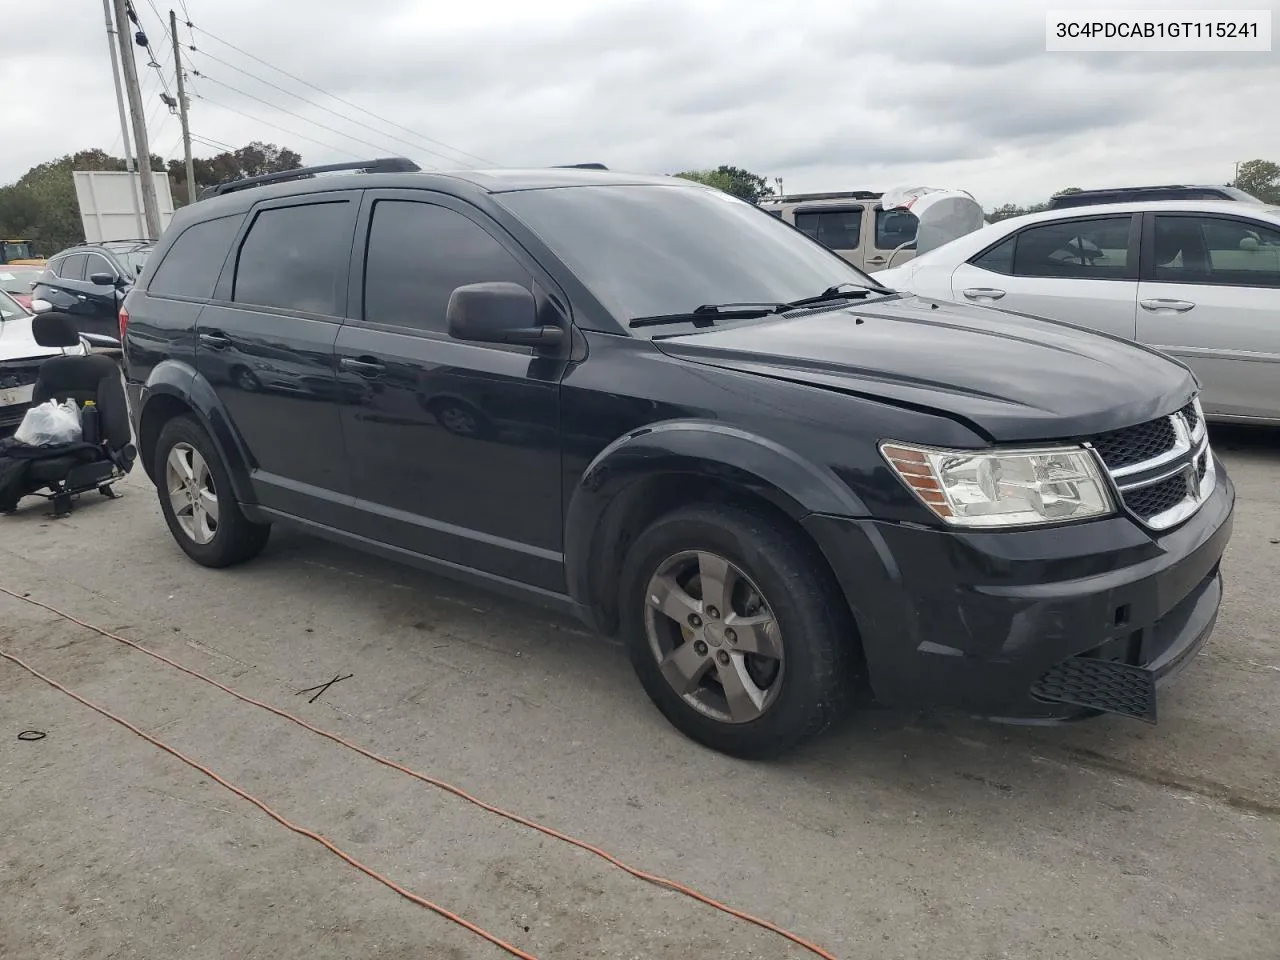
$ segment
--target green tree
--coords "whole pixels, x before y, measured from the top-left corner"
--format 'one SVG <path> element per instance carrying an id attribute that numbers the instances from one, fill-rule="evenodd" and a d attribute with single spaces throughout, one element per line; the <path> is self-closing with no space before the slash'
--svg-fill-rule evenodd
<path id="1" fill-rule="evenodd" d="M 1010 203 L 1005 204 L 986 213 L 986 219 L 991 223 L 1027 214 L 1041 212 L 1049 208 L 1049 200 L 1023 207 Z M 1068 187 L 1053 193 L 1052 197 L 1062 196 L 1082 192 L 1081 188 L 1075 187 Z"/>
<path id="2" fill-rule="evenodd" d="M 729 165 L 722 165 L 713 170 L 691 170 L 673 174 L 677 177 L 697 182 L 723 191 L 753 203 L 774 195 L 774 191 L 766 178 L 741 168 Z"/>
<path id="3" fill-rule="evenodd" d="M 72 174 L 76 170 L 122 171 L 127 169 L 125 161 L 98 149 L 88 149 L 31 167 L 16 183 L 0 188 L 0 236 L 31 239 L 39 253 L 50 255 L 85 239 Z M 193 164 L 199 189 L 224 180 L 294 169 L 302 165 L 301 156 L 287 148 L 255 141 L 243 147 L 208 158 L 195 158 Z M 152 155 L 151 169 L 168 174 L 175 204 L 187 203 L 185 169 L 183 161 L 171 161 L 167 168 L 161 157 Z"/>
<path id="4" fill-rule="evenodd" d="M 1280 164 L 1270 161 L 1256 159 L 1241 163 L 1236 178 L 1231 185 L 1250 194 L 1267 203 L 1280 203 Z"/>

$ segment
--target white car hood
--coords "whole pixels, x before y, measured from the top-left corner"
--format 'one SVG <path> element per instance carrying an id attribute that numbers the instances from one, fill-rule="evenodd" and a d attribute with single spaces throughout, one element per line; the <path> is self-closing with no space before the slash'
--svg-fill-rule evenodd
<path id="1" fill-rule="evenodd" d="M 41 346 L 35 341 L 31 328 L 34 317 L 15 317 L 0 322 L 0 361 L 44 358 L 64 354 L 63 348 Z"/>

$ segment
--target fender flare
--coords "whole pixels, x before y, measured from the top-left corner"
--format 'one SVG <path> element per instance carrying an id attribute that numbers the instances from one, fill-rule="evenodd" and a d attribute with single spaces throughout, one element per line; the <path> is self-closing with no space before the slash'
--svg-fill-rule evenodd
<path id="1" fill-rule="evenodd" d="M 605 627 L 598 613 L 601 598 L 596 596 L 595 578 L 603 550 L 608 550 L 626 509 L 629 492 L 642 489 L 641 481 L 659 475 L 688 475 L 730 483 L 765 499 L 798 521 L 813 512 L 841 516 L 867 516 L 867 511 L 855 493 L 830 470 L 769 439 L 740 428 L 709 420 L 678 420 L 651 425 L 632 431 L 610 444 L 593 459 L 570 496 L 565 519 L 564 554 L 566 584 L 570 596 L 586 611 L 598 611 L 592 618 L 598 627 Z"/>
<path id="2" fill-rule="evenodd" d="M 152 371 L 143 388 L 144 399 L 137 417 L 139 446 L 149 411 L 154 412 L 160 397 L 176 399 L 189 409 L 211 438 L 230 475 L 234 494 L 240 504 L 252 504 L 256 501 L 250 476 L 249 459 L 236 435 L 222 403 L 212 385 L 191 366 L 178 360 L 162 360 Z M 153 468 L 150 462 L 152 450 L 143 451 L 144 467 L 150 477 Z"/>

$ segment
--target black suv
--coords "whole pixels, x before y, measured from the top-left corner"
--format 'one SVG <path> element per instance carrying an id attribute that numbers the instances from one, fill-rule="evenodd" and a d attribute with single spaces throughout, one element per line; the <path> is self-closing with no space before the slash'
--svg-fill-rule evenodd
<path id="1" fill-rule="evenodd" d="M 122 302 L 141 272 L 154 245 L 152 240 L 117 240 L 94 244 L 82 244 L 60 252 L 51 258 L 31 290 L 32 301 L 43 300 L 50 304 L 53 310 L 70 315 L 81 333 L 115 339 L 118 331 L 118 313 Z"/>
<path id="2" fill-rule="evenodd" d="M 1191 372 L 1147 348 L 1067 326 L 978 307 L 931 302 L 890 292 L 807 236 L 748 203 L 691 182 L 581 169 L 421 174 L 407 162 L 379 161 L 362 174 L 235 182 L 177 213 L 119 317 L 138 444 L 172 534 L 191 559 L 213 568 L 243 562 L 262 550 L 276 521 L 575 613 L 602 632 L 623 634 L 645 690 L 678 729 L 713 748 L 754 757 L 779 751 L 824 728 L 864 685 L 885 704 L 953 706 L 988 716 L 1053 720 L 1110 711 L 1154 721 L 1156 684 L 1192 658 L 1215 624 L 1235 492 L 1209 446 Z"/>
<path id="3" fill-rule="evenodd" d="M 1164 185 L 1086 190 L 1057 195 L 1050 199 L 1048 209 L 1070 208 L 1102 204 L 1175 200 L 1224 200 L 1254 203 L 1262 202 L 1244 191 L 1229 186 L 1179 185 Z"/>

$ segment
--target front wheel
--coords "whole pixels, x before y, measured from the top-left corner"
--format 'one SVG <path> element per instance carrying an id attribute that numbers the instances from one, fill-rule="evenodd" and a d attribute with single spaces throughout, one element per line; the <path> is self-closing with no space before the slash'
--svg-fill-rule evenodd
<path id="1" fill-rule="evenodd" d="M 153 471 L 164 516 L 173 537 L 188 556 L 203 566 L 226 567 L 246 561 L 260 553 L 268 541 L 270 526 L 252 523 L 245 517 L 233 494 L 228 472 L 208 434 L 193 417 L 181 416 L 167 422 L 161 430 L 156 446 Z"/>
<path id="2" fill-rule="evenodd" d="M 778 519 L 735 507 L 707 504 L 685 507 L 656 521 L 635 542 L 624 565 L 620 598 L 623 629 L 634 666 L 644 688 L 664 716 L 687 736 L 714 749 L 741 757 L 758 758 L 779 754 L 822 731 L 838 716 L 850 695 L 853 627 L 831 575 L 799 533 Z"/>

